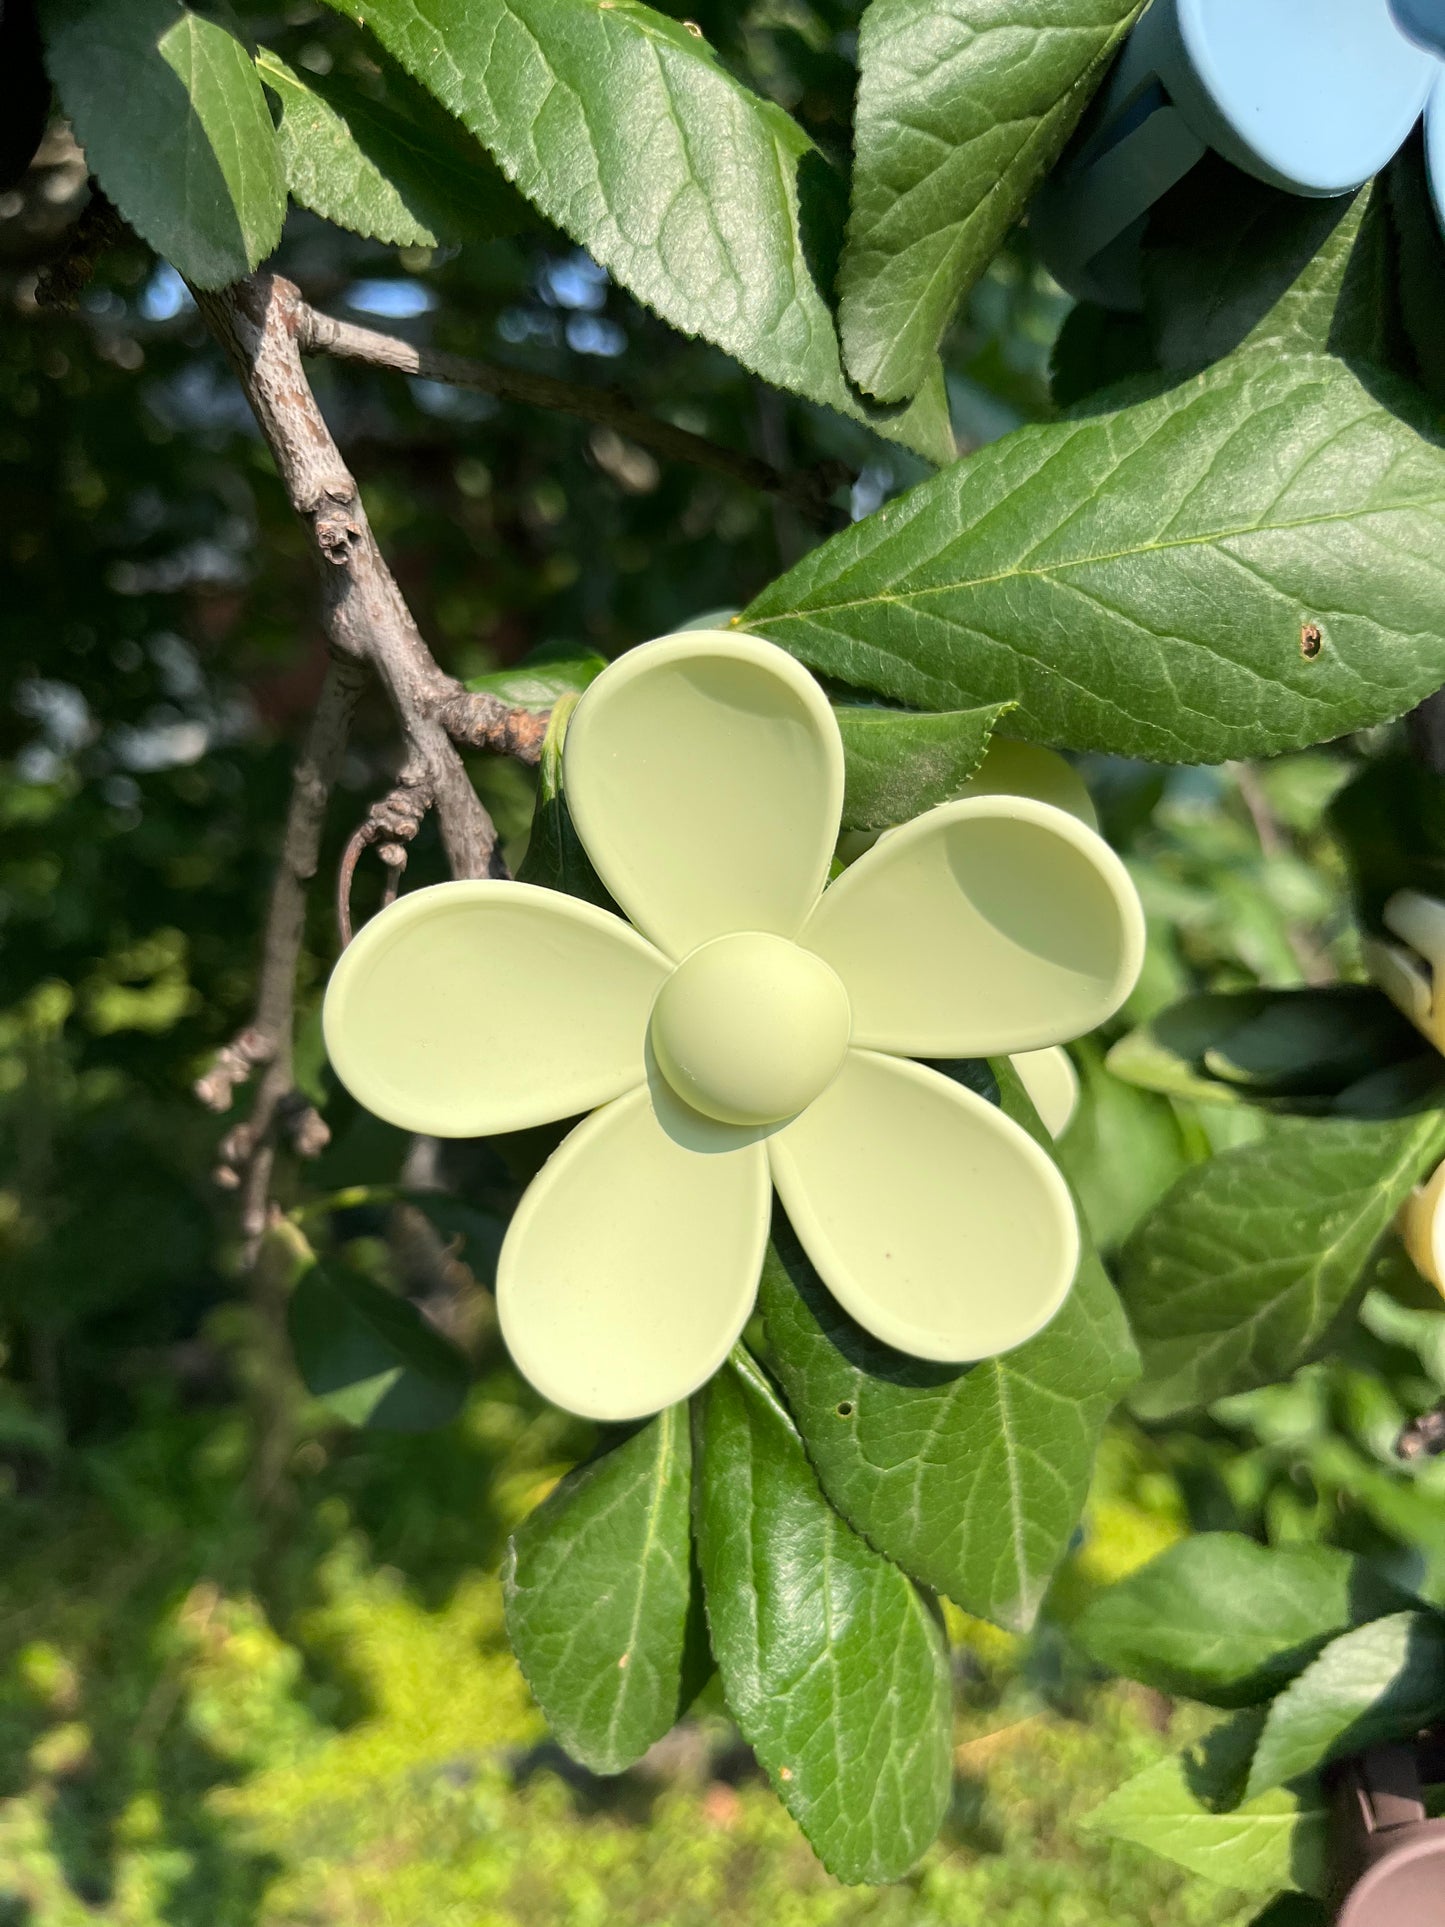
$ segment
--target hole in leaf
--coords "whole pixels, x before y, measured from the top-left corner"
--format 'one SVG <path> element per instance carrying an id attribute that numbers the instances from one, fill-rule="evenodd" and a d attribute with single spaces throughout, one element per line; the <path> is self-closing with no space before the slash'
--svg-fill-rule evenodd
<path id="1" fill-rule="evenodd" d="M 1305 621 L 1300 630 L 1300 651 L 1305 660 L 1313 660 L 1319 656 L 1323 647 L 1323 634 L 1319 624 Z"/>
<path id="2" fill-rule="evenodd" d="M 853 1402 L 849 1400 L 844 1400 L 839 1402 L 836 1408 L 837 1415 L 841 1418 L 848 1418 L 853 1414 L 854 1408 Z"/>

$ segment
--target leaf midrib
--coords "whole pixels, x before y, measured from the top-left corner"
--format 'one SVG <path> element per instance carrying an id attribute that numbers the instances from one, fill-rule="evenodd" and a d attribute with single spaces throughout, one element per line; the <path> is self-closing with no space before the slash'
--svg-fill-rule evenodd
<path id="1" fill-rule="evenodd" d="M 1445 496 L 1413 497 L 1396 504 L 1350 511 L 1324 512 L 1296 519 L 1243 525 L 1170 541 L 1157 541 L 1065 559 L 1043 567 L 1012 566 L 992 573 L 921 586 L 902 592 L 881 591 L 871 595 L 824 603 L 803 603 L 798 609 L 754 618 L 760 623 L 778 625 L 884 603 L 910 604 L 925 597 L 985 588 L 999 583 L 1027 579 L 1045 580 L 1070 570 L 1109 564 L 1184 549 L 1213 547 L 1251 535 L 1280 534 L 1338 523 L 1356 525 L 1372 517 L 1398 515 L 1410 509 L 1445 509 Z"/>
<path id="2" fill-rule="evenodd" d="M 894 253 L 873 237 L 885 222 L 896 219 L 910 200 L 963 157 L 978 141 L 998 132 L 998 122 L 969 135 L 947 158 L 933 165 L 887 207 L 881 219 L 869 216 L 873 228 L 855 242 L 860 253 L 867 249 L 883 254 L 883 270 L 874 270 L 850 293 L 860 306 L 867 304 L 872 314 L 890 307 L 887 297 L 879 298 L 878 285 L 886 271 L 895 271 L 918 249 L 945 241 L 943 252 L 919 290 L 908 300 L 903 320 L 893 323 L 894 344 L 880 356 L 877 380 L 886 379 L 898 362 L 911 363 L 916 357 L 909 340 L 938 283 L 955 275 L 959 256 L 980 224 L 987 230 L 987 217 L 1000 196 L 1011 189 L 1021 163 L 1029 163 L 1043 133 L 1051 131 L 1061 109 L 1068 108 L 1099 62 L 1096 58 L 1052 105 L 1038 112 L 1016 116 L 1017 124 L 1031 123 L 1031 129 L 1008 164 L 987 187 L 983 195 L 965 215 L 915 238 Z M 1110 39 L 1104 51 L 1112 46 L 1117 34 Z"/>
<path id="3" fill-rule="evenodd" d="M 1373 1207 L 1392 1190 L 1439 1128 L 1439 1120 L 1433 1117 L 1414 1133 L 1394 1164 L 1373 1184 L 1366 1200 L 1294 1284 L 1243 1320 L 1233 1319 L 1224 1332 L 1186 1335 L 1215 1351 L 1226 1337 L 1247 1335 L 1251 1341 L 1258 1327 L 1302 1289 L 1308 1289 L 1311 1321 L 1318 1311 L 1321 1280 L 1349 1240 L 1357 1236 Z M 1271 1259 L 1253 1259 L 1223 1273 L 1210 1272 L 1200 1275 L 1192 1286 L 1174 1287 L 1168 1296 L 1171 1304 L 1186 1302 L 1191 1292 L 1203 1288 L 1214 1290 L 1276 1265 L 1289 1263 L 1288 1254 Z"/>
<path id="4" fill-rule="evenodd" d="M 650 1494 L 645 1503 L 647 1521 L 643 1544 L 637 1562 L 637 1578 L 630 1625 L 623 1650 L 628 1660 L 624 1678 L 613 1702 L 605 1731 L 609 1747 L 614 1746 L 618 1727 L 625 1707 L 630 1700 L 633 1677 L 631 1662 L 637 1644 L 644 1602 L 649 1590 L 651 1559 L 657 1536 L 659 1517 L 670 1464 L 677 1413 L 675 1407 L 666 1409 L 660 1416 Z"/>

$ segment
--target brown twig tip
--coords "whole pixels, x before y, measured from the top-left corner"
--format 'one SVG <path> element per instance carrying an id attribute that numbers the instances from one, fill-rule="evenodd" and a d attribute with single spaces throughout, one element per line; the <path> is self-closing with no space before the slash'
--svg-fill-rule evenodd
<path id="1" fill-rule="evenodd" d="M 217 1053 L 212 1065 L 193 1085 L 193 1093 L 203 1106 L 214 1113 L 221 1114 L 230 1108 L 236 1088 L 248 1081 L 254 1071 L 276 1056 L 277 1040 L 253 1024 L 243 1030 Z"/>
<path id="2" fill-rule="evenodd" d="M 298 1156 L 305 1159 L 314 1159 L 320 1156 L 331 1142 L 331 1131 L 315 1106 L 299 1091 L 293 1090 L 279 1101 L 276 1112 L 276 1121 Z"/>
<path id="3" fill-rule="evenodd" d="M 453 739 L 470 747 L 505 754 L 533 767 L 539 762 L 550 713 L 512 707 L 499 698 L 486 692 L 464 692 L 443 703 L 438 712 L 439 720 Z"/>
<path id="4" fill-rule="evenodd" d="M 436 799 L 424 771 L 405 769 L 395 789 L 373 803 L 366 817 L 347 842 L 338 870 L 336 894 L 336 915 L 341 948 L 348 946 L 353 934 L 350 901 L 355 871 L 363 851 L 378 843 L 378 854 L 389 873 L 384 894 L 384 905 L 394 901 L 407 860 L 407 848 Z"/>
<path id="5" fill-rule="evenodd" d="M 1396 1456 L 1407 1463 L 1445 1455 L 1445 1402 L 1407 1423 L 1400 1432 L 1395 1445 Z"/>

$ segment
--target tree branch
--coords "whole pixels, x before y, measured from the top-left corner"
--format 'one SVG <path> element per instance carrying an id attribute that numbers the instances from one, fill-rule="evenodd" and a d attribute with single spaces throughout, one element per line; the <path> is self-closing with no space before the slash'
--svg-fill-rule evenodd
<path id="1" fill-rule="evenodd" d="M 845 464 L 829 462 L 807 471 L 786 471 L 767 461 L 725 447 L 640 410 L 615 390 L 603 389 L 412 344 L 378 330 L 339 320 L 301 302 L 295 329 L 301 352 L 351 360 L 490 394 L 497 398 L 567 414 L 612 430 L 666 459 L 708 469 L 752 489 L 780 497 L 815 520 L 835 520 L 829 497 L 853 477 Z"/>
<path id="2" fill-rule="evenodd" d="M 198 1098 L 214 1111 L 228 1110 L 234 1089 L 255 1067 L 264 1067 L 250 1115 L 223 1139 L 218 1175 L 223 1184 L 239 1188 L 242 1234 L 252 1248 L 265 1230 L 276 1126 L 286 1123 L 303 1152 L 315 1156 L 326 1142 L 325 1128 L 293 1087 L 293 1040 L 296 973 L 303 939 L 307 888 L 316 873 L 327 803 L 344 755 L 352 716 L 366 677 L 359 664 L 333 658 L 294 771 L 281 855 L 269 902 L 253 1023 L 219 1054 L 214 1066 L 195 1086 Z"/>
<path id="3" fill-rule="evenodd" d="M 338 870 L 336 890 L 336 918 L 341 946 L 345 948 L 352 940 L 351 889 L 357 862 L 365 849 L 379 843 L 378 853 L 389 874 L 382 905 L 394 900 L 407 859 L 407 846 L 414 838 L 432 802 L 421 773 L 403 769 L 396 788 L 373 803 L 365 819 L 349 839 Z"/>
<path id="4" fill-rule="evenodd" d="M 359 494 L 307 384 L 297 339 L 301 300 L 292 283 L 261 273 L 221 292 L 194 291 L 199 309 L 236 370 L 294 509 L 310 531 L 319 567 L 322 623 L 332 655 L 325 684 L 295 768 L 282 851 L 268 909 L 254 1020 L 217 1058 L 195 1089 L 212 1110 L 227 1110 L 237 1085 L 261 1070 L 251 1114 L 222 1140 L 218 1179 L 239 1192 L 242 1234 L 253 1257 L 267 1225 L 277 1134 L 288 1134 L 300 1155 L 316 1155 L 326 1141 L 325 1125 L 293 1086 L 294 999 L 309 884 L 316 872 L 327 803 L 343 758 L 352 716 L 369 671 L 379 676 L 397 715 L 404 743 L 403 782 L 419 801 L 410 828 L 435 807 L 450 868 L 460 878 L 505 874 L 494 828 L 473 787 L 452 738 L 537 761 L 546 719 L 466 690 L 433 659 L 378 548 Z M 392 823 L 384 807 L 367 818 L 380 830 Z"/>
<path id="5" fill-rule="evenodd" d="M 386 689 L 402 728 L 407 762 L 424 772 L 453 874 L 463 878 L 493 875 L 498 862 L 495 829 L 481 804 L 438 711 L 445 702 L 466 701 L 467 693 L 435 663 L 378 548 L 357 489 L 315 401 L 302 367 L 297 335 L 303 305 L 294 285 L 277 276 L 258 274 L 218 293 L 195 290 L 198 306 L 239 375 L 295 511 L 309 527 L 322 568 L 322 621 L 333 653 L 374 669 Z"/>

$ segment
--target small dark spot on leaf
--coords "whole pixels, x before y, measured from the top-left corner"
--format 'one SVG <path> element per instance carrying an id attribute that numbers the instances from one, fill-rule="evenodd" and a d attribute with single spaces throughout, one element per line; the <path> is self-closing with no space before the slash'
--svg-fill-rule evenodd
<path id="1" fill-rule="evenodd" d="M 849 1400 L 843 1400 L 838 1403 L 836 1410 L 838 1416 L 845 1419 L 851 1416 L 854 1410 L 854 1403 Z"/>
<path id="2" fill-rule="evenodd" d="M 1324 640 L 1322 630 L 1318 624 L 1306 621 L 1302 626 L 1300 633 L 1300 653 L 1305 660 L 1314 660 L 1321 654 Z"/>

